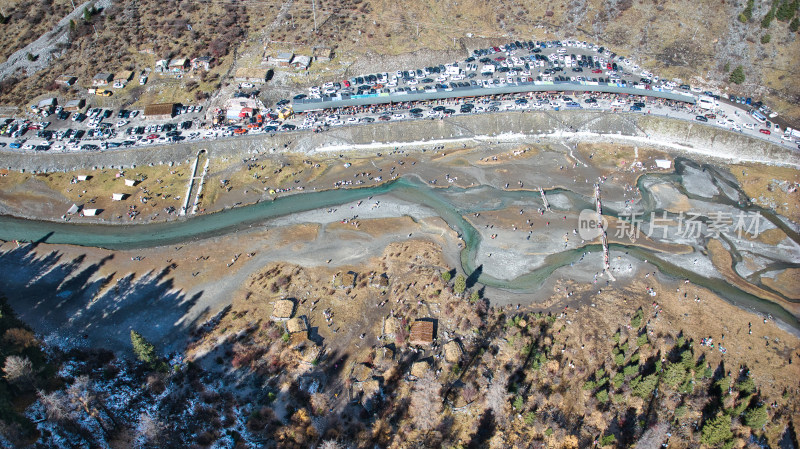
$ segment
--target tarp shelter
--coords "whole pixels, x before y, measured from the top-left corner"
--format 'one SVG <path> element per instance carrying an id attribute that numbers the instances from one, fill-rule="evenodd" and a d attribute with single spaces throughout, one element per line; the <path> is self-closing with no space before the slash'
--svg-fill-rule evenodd
<path id="1" fill-rule="evenodd" d="M 125 185 L 129 187 L 131 187 L 135 186 L 136 182 L 135 180 L 125 179 Z"/>
<path id="2" fill-rule="evenodd" d="M 656 159 L 655 161 L 658 168 L 663 169 L 670 169 L 671 167 L 671 162 L 670 160 Z"/>
<path id="3" fill-rule="evenodd" d="M 88 179 L 88 175 L 78 175 L 77 178 L 78 181 L 86 181 Z"/>
<path id="4" fill-rule="evenodd" d="M 41 100 L 38 104 L 38 107 L 41 109 L 52 108 L 53 106 L 54 108 L 57 103 L 57 99 L 53 97 L 45 99 Z"/>
<path id="5" fill-rule="evenodd" d="M 96 216 L 98 213 L 98 209 L 84 209 L 83 211 L 83 215 L 86 216 Z"/>
<path id="6" fill-rule="evenodd" d="M 125 194 L 121 193 L 113 193 L 112 195 L 112 199 L 115 201 L 119 201 L 124 200 L 125 196 Z"/>
<path id="7" fill-rule="evenodd" d="M 73 205 L 68 209 L 67 214 L 72 215 L 76 214 L 80 209 L 80 207 L 75 204 L 71 204 Z"/>

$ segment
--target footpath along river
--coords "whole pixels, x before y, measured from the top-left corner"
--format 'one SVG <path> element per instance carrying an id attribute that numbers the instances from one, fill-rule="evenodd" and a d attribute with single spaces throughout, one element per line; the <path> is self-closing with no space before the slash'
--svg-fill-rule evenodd
<path id="1" fill-rule="evenodd" d="M 506 191 L 483 186 L 468 188 L 434 188 L 412 178 L 402 178 L 375 187 L 308 192 L 178 221 L 133 225 L 78 224 L 25 219 L 0 215 L 0 239 L 107 248 L 114 250 L 128 250 L 178 244 L 237 232 L 276 218 L 313 210 L 330 208 L 374 196 L 386 194 L 431 209 L 462 237 L 465 246 L 460 255 L 463 272 L 477 274 L 477 283 L 522 293 L 539 288 L 557 269 L 577 262 L 585 252 L 601 252 L 600 244 L 589 244 L 550 254 L 542 265 L 525 274 L 509 280 L 497 279 L 476 270 L 475 262 L 481 241 L 480 233 L 463 217 L 468 214 L 490 210 L 499 210 L 521 201 L 540 205 L 539 192 L 525 191 Z M 800 330 L 798 319 L 779 305 L 745 292 L 723 279 L 701 275 L 667 260 L 665 256 L 633 245 L 612 244 L 610 249 L 657 266 L 662 273 L 677 279 L 685 279 L 710 289 L 737 306 L 766 315 L 770 314 L 796 330 Z M 692 162 L 678 160 L 674 175 L 642 175 L 638 186 L 642 194 L 645 215 L 657 210 L 647 187 L 649 177 L 679 180 L 684 166 Z M 564 189 L 554 189 L 546 193 L 567 195 L 573 209 L 592 208 L 592 199 Z M 758 209 L 764 217 L 785 231 L 796 242 L 797 234 L 770 212 Z M 743 210 L 754 210 L 755 206 L 715 197 L 720 203 Z M 604 209 L 605 215 L 618 216 L 616 211 Z M 470 197 L 469 204 L 462 200 Z M 682 189 L 690 198 L 694 196 Z"/>

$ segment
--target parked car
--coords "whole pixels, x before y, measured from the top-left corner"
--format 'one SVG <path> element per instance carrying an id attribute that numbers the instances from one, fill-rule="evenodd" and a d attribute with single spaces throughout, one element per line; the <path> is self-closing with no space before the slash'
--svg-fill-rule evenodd
<path id="1" fill-rule="evenodd" d="M 764 128 L 760 129 L 759 128 L 759 132 L 766 135 L 770 135 L 771 133 L 771 131 L 767 129 L 762 129 Z"/>
<path id="2" fill-rule="evenodd" d="M 708 118 L 705 118 L 707 117 L 701 115 L 697 115 L 695 118 L 696 121 L 704 122 L 708 122 Z"/>

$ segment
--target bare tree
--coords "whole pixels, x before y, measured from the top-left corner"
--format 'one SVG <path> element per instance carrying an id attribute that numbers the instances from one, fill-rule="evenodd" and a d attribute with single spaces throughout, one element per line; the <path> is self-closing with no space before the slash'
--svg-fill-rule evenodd
<path id="1" fill-rule="evenodd" d="M 508 382 L 508 373 L 501 369 L 494 377 L 491 384 L 488 389 L 486 396 L 486 408 L 492 410 L 495 418 L 500 423 L 504 423 L 507 421 L 508 415 L 506 410 L 509 402 L 509 395 L 507 390 Z"/>
<path id="2" fill-rule="evenodd" d="M 47 419 L 52 421 L 59 422 L 75 418 L 75 410 L 67 397 L 62 391 L 54 391 L 50 393 L 46 393 L 39 391 L 38 393 L 40 401 L 44 407 Z"/>
<path id="3" fill-rule="evenodd" d="M 417 428 L 423 431 L 427 431 L 433 428 L 439 420 L 442 409 L 442 400 L 440 396 L 441 385 L 437 380 L 431 371 L 426 371 L 416 382 L 411 397 L 411 413 L 414 418 Z"/>
<path id="4" fill-rule="evenodd" d="M 139 422 L 136 431 L 139 437 L 145 445 L 150 442 L 157 441 L 157 438 L 160 432 L 163 428 L 163 424 L 154 418 L 148 413 L 142 413 L 139 418 Z"/>
<path id="5" fill-rule="evenodd" d="M 660 448 L 666 437 L 669 427 L 667 424 L 662 422 L 651 427 L 647 430 L 636 444 L 635 449 L 656 449 Z"/>
<path id="6" fill-rule="evenodd" d="M 6 378 L 10 383 L 15 385 L 24 390 L 26 390 L 32 386 L 33 380 L 33 366 L 31 361 L 26 357 L 11 355 L 6 358 L 3 370 Z"/>
<path id="7" fill-rule="evenodd" d="M 461 395 L 463 399 L 466 403 L 471 403 L 477 398 L 478 392 L 476 388 L 473 383 L 469 383 L 463 387 L 461 391 Z"/>
<path id="8" fill-rule="evenodd" d="M 74 383 L 67 388 L 67 395 L 72 402 L 81 410 L 90 416 L 95 419 L 102 431 L 107 434 L 109 429 L 106 429 L 105 423 L 101 416 L 101 410 L 116 424 L 115 420 L 105 406 L 104 399 L 100 393 L 95 388 L 93 383 L 89 377 L 85 375 L 76 378 Z"/>
<path id="9" fill-rule="evenodd" d="M 345 449 L 344 445 L 334 440 L 327 440 L 325 441 L 324 441 L 320 444 L 319 449 Z"/>

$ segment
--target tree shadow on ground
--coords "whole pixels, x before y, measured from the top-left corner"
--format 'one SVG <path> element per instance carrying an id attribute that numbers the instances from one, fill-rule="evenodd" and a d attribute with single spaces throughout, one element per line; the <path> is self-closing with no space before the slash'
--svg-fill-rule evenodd
<path id="1" fill-rule="evenodd" d="M 202 295 L 202 291 L 189 298 L 174 285 L 170 266 L 138 276 L 133 272 L 113 285 L 108 285 L 115 277 L 116 272 L 106 276 L 99 276 L 100 269 L 114 258 L 113 253 L 90 264 L 85 253 L 66 261 L 64 253 L 54 250 L 40 256 L 35 250 L 38 244 L 27 244 L 0 254 L 0 268 L 5 273 L 0 280 L 0 292 L 6 296 L 15 312 L 49 342 L 55 343 L 63 349 L 74 347 L 102 347 L 114 350 L 130 350 L 130 330 L 135 329 L 159 347 L 186 341 L 182 338 L 196 323 L 186 321 L 186 314 Z"/>

